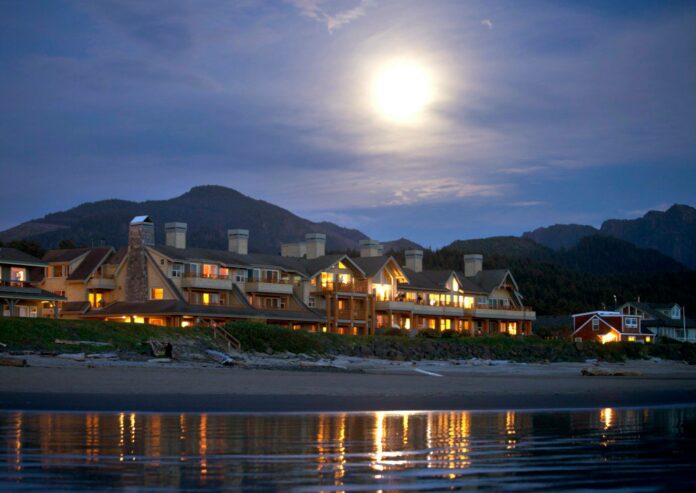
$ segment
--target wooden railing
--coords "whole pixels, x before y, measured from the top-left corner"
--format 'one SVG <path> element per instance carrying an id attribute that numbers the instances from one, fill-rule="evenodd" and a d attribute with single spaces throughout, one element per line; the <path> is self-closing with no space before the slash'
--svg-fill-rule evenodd
<path id="1" fill-rule="evenodd" d="M 367 293 L 368 285 L 366 281 L 356 281 L 349 283 L 331 282 L 323 283 L 321 286 L 322 291 L 327 292 L 346 292 Z"/>
<path id="2" fill-rule="evenodd" d="M 227 352 L 230 353 L 233 349 L 237 351 L 241 351 L 241 344 L 239 340 L 222 327 L 212 326 L 214 339 L 222 338 L 223 342 L 227 344 Z"/>

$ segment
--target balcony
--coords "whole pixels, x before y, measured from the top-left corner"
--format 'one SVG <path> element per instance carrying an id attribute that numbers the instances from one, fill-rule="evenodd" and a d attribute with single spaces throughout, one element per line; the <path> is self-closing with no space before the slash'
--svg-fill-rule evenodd
<path id="1" fill-rule="evenodd" d="M 368 294 L 368 285 L 367 281 L 360 280 L 362 281 L 354 281 L 350 283 L 330 282 L 323 283 L 319 286 L 312 286 L 312 292 L 316 292 L 319 291 L 325 293 L 357 293 Z"/>
<path id="2" fill-rule="evenodd" d="M 456 316 L 460 317 L 464 315 L 464 310 L 462 306 L 457 306 L 454 304 L 430 305 L 422 302 L 391 300 L 392 301 L 377 301 L 376 309 L 380 311 L 400 311 L 413 312 L 414 314 L 440 316 Z"/>
<path id="3" fill-rule="evenodd" d="M 184 288 L 207 289 L 222 290 L 228 290 L 232 289 L 232 279 L 228 276 L 205 275 L 201 273 L 184 273 L 181 279 L 181 287 Z"/>
<path id="4" fill-rule="evenodd" d="M 506 306 L 500 305 L 493 306 L 486 304 L 476 304 L 472 310 L 470 310 L 475 317 L 488 318 L 501 318 L 513 320 L 536 320 L 536 314 L 533 308 L 525 306 L 516 306 L 510 305 Z"/>
<path id="5" fill-rule="evenodd" d="M 284 294 L 288 295 L 292 294 L 295 285 L 291 280 L 278 279 L 276 280 L 249 280 L 244 283 L 244 291 L 247 293 L 257 293 L 280 294 Z"/>
<path id="6" fill-rule="evenodd" d="M 40 289 L 35 287 L 29 283 L 24 281 L 10 280 L 0 280 L 0 290 L 6 293 L 39 293 L 42 291 Z"/>
<path id="7" fill-rule="evenodd" d="M 87 284 L 87 289 L 106 290 L 112 290 L 116 289 L 116 283 L 115 279 L 111 278 L 103 277 L 92 277 Z"/>

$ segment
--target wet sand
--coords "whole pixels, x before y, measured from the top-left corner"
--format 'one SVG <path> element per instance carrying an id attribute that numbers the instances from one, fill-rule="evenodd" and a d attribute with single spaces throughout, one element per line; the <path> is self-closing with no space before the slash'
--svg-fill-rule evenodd
<path id="1" fill-rule="evenodd" d="M 330 367 L 299 366 L 270 358 L 259 363 L 275 369 L 232 368 L 202 363 L 164 363 L 91 361 L 81 362 L 36 357 L 31 359 L 29 368 L 0 367 L 0 409 L 189 412 L 312 412 L 327 411 L 538 409 L 615 407 L 696 404 L 696 367 L 679 362 L 657 361 L 636 361 L 623 364 L 601 364 L 600 368 L 638 372 L 642 376 L 622 377 L 585 377 L 579 373 L 589 363 L 524 364 L 503 362 L 396 362 L 351 358 L 333 360 Z"/>

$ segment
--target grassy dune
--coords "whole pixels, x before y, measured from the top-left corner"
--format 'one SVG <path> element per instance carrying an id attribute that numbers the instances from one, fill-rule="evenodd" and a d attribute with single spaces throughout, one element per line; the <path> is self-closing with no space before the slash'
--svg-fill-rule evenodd
<path id="1" fill-rule="evenodd" d="M 86 351 L 97 351 L 93 345 L 81 346 L 55 344 L 56 339 L 75 341 L 91 341 L 108 343 L 109 347 L 103 347 L 104 350 L 123 351 L 149 354 L 147 342 L 151 339 L 174 341 L 198 342 L 213 346 L 212 335 L 209 329 L 201 328 L 175 328 L 141 324 L 131 324 L 111 322 L 76 320 L 58 320 L 42 318 L 16 318 L 0 317 L 0 342 L 7 345 L 6 350 L 31 350 L 73 352 Z"/>
<path id="2" fill-rule="evenodd" d="M 614 343 L 603 345 L 596 343 L 575 343 L 557 340 L 545 340 L 535 336 L 520 338 L 501 336 L 479 337 L 461 337 L 454 333 L 433 332 L 415 337 L 402 336 L 347 336 L 299 331 L 257 323 L 235 322 L 227 325 L 227 330 L 240 340 L 243 350 L 267 353 L 300 353 L 320 355 L 343 355 L 401 360 L 433 359 L 438 360 L 475 358 L 500 359 L 523 362 L 536 362 L 583 361 L 592 357 L 609 362 L 655 357 L 696 363 L 696 345 L 673 342 L 652 344 Z M 91 345 L 87 346 L 55 344 L 55 339 L 104 342 L 110 344 L 101 350 L 130 352 L 145 354 L 149 352 L 147 341 L 154 339 L 165 340 L 201 349 L 218 347 L 209 327 L 175 328 L 149 325 L 94 321 L 15 318 L 0 318 L 0 342 L 6 345 L 5 350 L 27 350 L 73 352 L 100 350 Z"/>

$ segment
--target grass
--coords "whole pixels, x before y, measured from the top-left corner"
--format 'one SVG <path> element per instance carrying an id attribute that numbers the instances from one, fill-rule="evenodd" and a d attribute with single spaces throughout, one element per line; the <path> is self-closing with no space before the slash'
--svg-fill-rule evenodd
<path id="1" fill-rule="evenodd" d="M 319 355 L 347 355 L 401 360 L 482 358 L 529 362 L 583 361 L 592 358 L 608 361 L 621 361 L 654 357 L 696 363 L 696 345 L 674 342 L 651 344 L 640 344 L 625 342 L 602 345 L 598 343 L 575 343 L 559 340 L 547 340 L 534 336 L 521 338 L 502 336 L 476 337 L 463 337 L 455 333 L 427 333 L 419 337 L 398 336 L 343 336 L 335 334 L 295 331 L 281 327 L 251 322 L 234 322 L 226 325 L 226 329 L 240 341 L 244 351 L 280 353 L 286 352 Z M 179 328 L 97 321 L 14 318 L 0 318 L 0 341 L 8 346 L 5 350 L 27 350 L 68 352 L 99 351 L 95 346 L 68 346 L 54 343 L 56 339 L 104 342 L 110 345 L 102 350 L 147 354 L 149 350 L 147 343 L 151 338 L 196 345 L 202 347 L 216 347 L 211 330 L 205 327 Z"/>
<path id="2" fill-rule="evenodd" d="M 97 347 L 92 345 L 76 346 L 55 343 L 55 339 L 103 342 L 111 345 L 103 350 L 125 351 L 145 354 L 149 353 L 148 340 L 153 339 L 174 341 L 184 339 L 198 339 L 213 346 L 211 330 L 204 328 L 177 328 L 156 326 L 152 325 L 82 320 L 70 320 L 39 318 L 18 318 L 0 317 L 0 341 L 8 346 L 5 350 L 29 350 L 69 352 L 98 351 Z"/>
<path id="3" fill-rule="evenodd" d="M 600 360 L 617 362 L 629 359 L 645 359 L 651 357 L 687 361 L 696 364 L 696 345 L 675 342 L 652 344 L 641 344 L 626 342 L 603 344 L 588 342 L 580 344 L 561 340 L 546 340 L 535 336 L 511 337 L 500 335 L 484 337 L 463 337 L 453 334 L 429 334 L 425 337 L 381 336 L 343 336 L 332 334 L 295 331 L 286 328 L 246 322 L 235 322 L 227 325 L 227 330 L 239 339 L 245 351 L 302 353 L 321 355 L 349 355 L 411 360 L 430 359 L 464 359 L 468 358 L 499 359 L 524 362 L 537 362 L 582 361 L 595 358 Z"/>

